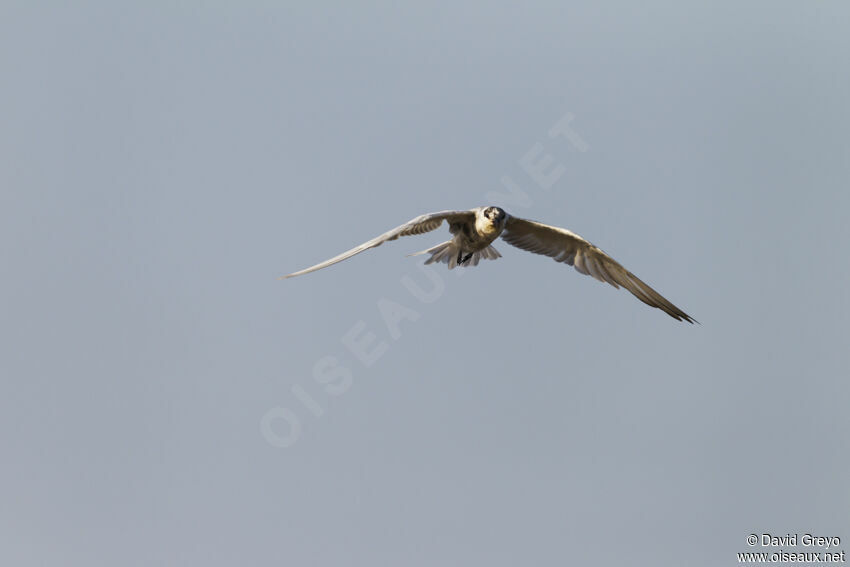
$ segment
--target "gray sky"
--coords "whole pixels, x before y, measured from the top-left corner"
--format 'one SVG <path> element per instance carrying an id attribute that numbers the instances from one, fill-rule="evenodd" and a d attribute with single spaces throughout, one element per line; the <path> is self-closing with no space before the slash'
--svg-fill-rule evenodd
<path id="1" fill-rule="evenodd" d="M 810 533 L 850 541 L 848 332 L 850 127 L 850 8 L 844 3 L 635 3 L 618 6 L 492 3 L 296 7 L 288 3 L 135 3 L 92 2 L 72 8 L 7 1 L 0 10 L 0 259 L 2 266 L 0 564 L 41 565 L 733 565 L 737 552 L 779 549 L 746 546 L 750 533 Z M 703 324 L 689 326 L 553 261 L 496 242 L 503 258 L 464 272 L 420 269 L 422 259 L 404 256 L 446 240 L 446 230 L 392 242 L 326 270 L 285 282 L 274 279 L 341 252 L 423 212 L 501 203 L 514 214 L 566 227 L 593 241 Z M 549 190 L 535 182 L 520 162 L 535 147 L 561 172 Z M 572 139 L 548 133 L 569 112 Z M 349 346 L 373 336 L 366 363 Z M 519 186 L 525 198 L 507 193 L 504 177 Z"/>

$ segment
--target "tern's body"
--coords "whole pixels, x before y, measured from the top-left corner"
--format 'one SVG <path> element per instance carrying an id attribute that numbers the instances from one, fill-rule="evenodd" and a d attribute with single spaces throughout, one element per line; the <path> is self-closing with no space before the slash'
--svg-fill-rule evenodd
<path id="1" fill-rule="evenodd" d="M 468 256 L 489 248 L 492 242 L 500 236 L 503 231 L 507 214 L 500 209 L 486 208 L 475 209 L 475 217 L 474 222 L 454 222 L 449 224 L 449 230 L 454 235 L 451 248 L 457 248 L 458 254 L 456 264 L 465 264 L 469 259 L 463 260 Z M 501 256 L 496 252 L 494 259 Z"/>
<path id="2" fill-rule="evenodd" d="M 476 266 L 481 259 L 496 259 L 502 256 L 491 244 L 500 236 L 509 244 L 528 251 L 549 256 L 556 261 L 572 265 L 580 272 L 617 287 L 623 286 L 646 304 L 661 309 L 677 320 L 694 321 L 691 317 L 671 303 L 596 246 L 568 230 L 511 216 L 498 207 L 481 207 L 466 211 L 447 211 L 422 215 L 359 246 L 317 265 L 282 277 L 288 278 L 319 270 L 398 237 L 429 232 L 439 227 L 445 219 L 453 239 L 415 254 L 432 254 L 425 263 L 444 262 L 450 270 L 457 266 Z"/>

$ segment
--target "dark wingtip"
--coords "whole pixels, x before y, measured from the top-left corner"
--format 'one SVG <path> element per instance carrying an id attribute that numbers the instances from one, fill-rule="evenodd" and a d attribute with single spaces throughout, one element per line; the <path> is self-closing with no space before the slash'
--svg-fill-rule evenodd
<path id="1" fill-rule="evenodd" d="M 701 324 L 701 323 L 692 317 L 684 313 L 679 313 L 675 318 L 678 320 L 687 322 L 691 324 Z"/>

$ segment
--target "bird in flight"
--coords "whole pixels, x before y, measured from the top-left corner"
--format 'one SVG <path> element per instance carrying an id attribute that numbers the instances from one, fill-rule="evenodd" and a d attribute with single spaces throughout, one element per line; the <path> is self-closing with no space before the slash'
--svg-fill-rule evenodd
<path id="1" fill-rule="evenodd" d="M 445 211 L 421 215 L 352 249 L 311 267 L 277 278 L 285 279 L 316 271 L 347 259 L 362 252 L 403 236 L 423 234 L 437 229 L 443 222 L 447 222 L 452 239 L 433 247 L 410 255 L 431 254 L 425 265 L 437 262 L 446 263 L 449 269 L 459 266 L 477 266 L 481 258 L 494 260 L 502 256 L 491 244 L 499 236 L 508 243 L 523 250 L 551 257 L 556 261 L 574 266 L 577 271 L 618 288 L 622 286 L 647 305 L 660 309 L 677 320 L 693 323 L 694 319 L 670 302 L 603 251 L 578 235 L 568 230 L 512 216 L 499 207 L 489 206 L 463 211 Z"/>

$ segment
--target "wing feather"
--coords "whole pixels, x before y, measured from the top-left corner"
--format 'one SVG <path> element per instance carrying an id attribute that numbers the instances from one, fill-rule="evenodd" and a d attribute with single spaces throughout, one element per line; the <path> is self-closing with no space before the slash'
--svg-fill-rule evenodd
<path id="1" fill-rule="evenodd" d="M 523 250 L 551 257 L 556 261 L 571 265 L 582 274 L 589 275 L 602 282 L 607 282 L 616 288 L 623 287 L 644 303 L 662 310 L 675 319 L 693 323 L 695 320 L 673 304 L 599 248 L 569 230 L 515 217 L 509 216 L 502 237 L 506 242 Z"/>
<path id="2" fill-rule="evenodd" d="M 401 236 L 416 235 L 436 230 L 446 219 L 450 224 L 474 221 L 475 216 L 473 211 L 442 211 L 423 215 L 410 220 L 406 223 L 332 258 L 313 266 L 278 278 L 285 279 L 312 272 L 324 268 L 342 261 L 371 248 L 379 246 L 385 242 L 397 239 Z"/>

